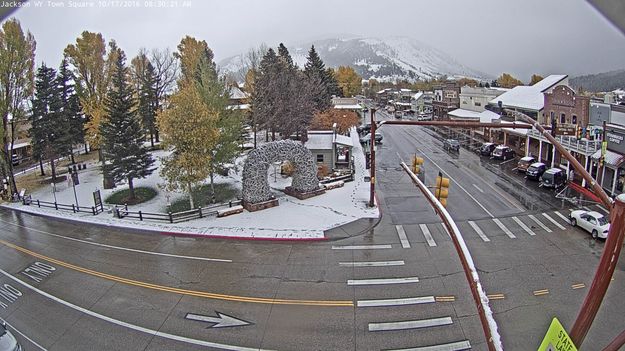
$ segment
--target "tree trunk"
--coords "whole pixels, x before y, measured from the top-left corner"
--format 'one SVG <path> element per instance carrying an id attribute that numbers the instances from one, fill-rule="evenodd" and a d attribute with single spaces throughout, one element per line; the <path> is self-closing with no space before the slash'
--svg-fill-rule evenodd
<path id="1" fill-rule="evenodd" d="M 276 139 L 276 133 L 275 129 L 272 129 L 272 141 L 275 141 Z"/>
<path id="2" fill-rule="evenodd" d="M 132 177 L 128 177 L 129 190 L 130 196 L 129 200 L 135 200 L 135 191 L 133 182 L 133 178 Z"/>
<path id="3" fill-rule="evenodd" d="M 269 133 L 267 129 L 265 131 L 265 141 L 268 142 L 269 140 Z"/>
<path id="4" fill-rule="evenodd" d="M 75 161 L 74 154 L 73 150 L 70 150 L 71 163 L 74 164 L 75 164 Z"/>
<path id="5" fill-rule="evenodd" d="M 154 132 L 155 136 L 155 140 L 158 144 L 159 140 L 160 142 L 159 137 L 159 132 L 157 128 Z"/>
<path id="6" fill-rule="evenodd" d="M 85 147 L 85 154 L 88 154 L 89 152 L 88 148 L 88 144 L 86 141 L 84 145 Z"/>
<path id="7" fill-rule="evenodd" d="M 213 205 L 216 201 L 215 191 L 214 184 L 214 174 L 212 171 L 210 174 L 211 198 L 211 203 L 213 203 Z"/>
<path id="8" fill-rule="evenodd" d="M 192 188 L 191 183 L 188 183 L 188 189 L 190 205 L 191 209 L 193 209 L 195 208 L 193 199 Z"/>
<path id="9" fill-rule="evenodd" d="M 55 183 L 56 183 L 56 169 L 54 160 L 54 156 L 50 157 L 50 162 L 52 178 L 52 182 Z"/>
<path id="10" fill-rule="evenodd" d="M 257 147 L 257 128 L 255 123 L 253 128 L 254 136 L 254 149 L 258 148 Z"/>
<path id="11" fill-rule="evenodd" d="M 45 176 L 45 174 L 43 166 L 43 161 L 41 158 L 39 161 L 40 171 L 41 175 L 40 173 L 41 176 Z"/>
<path id="12" fill-rule="evenodd" d="M 150 130 L 150 137 L 151 147 L 154 148 L 154 134 L 152 130 Z"/>

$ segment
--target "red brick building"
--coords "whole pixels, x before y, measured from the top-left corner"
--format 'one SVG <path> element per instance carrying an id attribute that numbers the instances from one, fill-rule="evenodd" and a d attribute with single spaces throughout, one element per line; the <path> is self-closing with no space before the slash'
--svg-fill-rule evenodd
<path id="1" fill-rule="evenodd" d="M 551 125 L 554 119 L 559 128 L 556 131 L 556 135 L 576 135 L 568 131 L 576 129 L 578 125 L 583 128 L 589 125 L 589 114 L 590 98 L 578 95 L 570 88 L 564 85 L 559 85 L 554 88 L 552 92 L 548 93 L 544 93 L 544 107 L 542 116 L 541 124 L 546 125 Z"/>
<path id="2" fill-rule="evenodd" d="M 457 81 L 447 81 L 445 82 L 434 86 L 434 98 L 432 103 L 434 119 L 442 120 L 443 119 L 449 119 L 448 113 L 460 107 L 460 87 Z"/>

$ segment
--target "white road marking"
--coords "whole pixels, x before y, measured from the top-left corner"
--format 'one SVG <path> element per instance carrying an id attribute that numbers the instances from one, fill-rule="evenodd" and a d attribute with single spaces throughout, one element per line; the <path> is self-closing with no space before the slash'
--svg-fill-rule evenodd
<path id="1" fill-rule="evenodd" d="M 547 232 L 550 233 L 553 231 L 550 229 L 539 220 L 535 216 L 530 214 L 530 215 L 527 216 L 532 219 L 535 222 L 543 229 Z"/>
<path id="2" fill-rule="evenodd" d="M 418 277 L 407 277 L 405 278 L 390 278 L 368 279 L 360 279 L 348 280 L 346 284 L 356 286 L 365 285 L 380 285 L 401 284 L 414 283 L 418 283 L 419 281 Z"/>
<path id="3" fill-rule="evenodd" d="M 596 204 L 595 207 L 596 207 L 600 210 L 606 214 L 609 214 L 609 211 L 605 208 L 602 206 L 598 204 Z"/>
<path id="4" fill-rule="evenodd" d="M 432 236 L 426 224 L 419 224 L 419 226 L 429 246 L 432 247 L 437 246 L 437 245 Z"/>
<path id="5" fill-rule="evenodd" d="M 451 235 L 447 229 L 447 227 L 443 224 L 445 223 L 440 223 L 441 226 L 443 231 L 446 233 L 447 233 L 448 236 L 451 240 Z"/>
<path id="6" fill-rule="evenodd" d="M 402 260 L 398 260 L 400 261 L 380 261 L 358 262 L 339 262 L 340 267 L 341 266 L 348 267 L 371 267 L 394 266 L 400 266 L 405 264 L 406 263 Z"/>
<path id="7" fill-rule="evenodd" d="M 542 215 L 555 225 L 562 230 L 565 230 L 566 228 L 556 221 L 551 217 L 548 214 L 544 213 Z"/>
<path id="8" fill-rule="evenodd" d="M 369 331 L 384 331 L 403 330 L 410 329 L 427 328 L 432 327 L 453 324 L 451 317 L 444 317 L 442 318 L 437 318 L 429 319 L 398 322 L 376 323 L 369 323 Z"/>
<path id="9" fill-rule="evenodd" d="M 387 244 L 385 245 L 354 245 L 336 246 L 332 246 L 333 251 L 334 250 L 365 250 L 386 249 L 391 249 L 392 245 Z"/>
<path id="10" fill-rule="evenodd" d="M 103 320 L 116 325 L 151 335 L 185 343 L 221 349 L 237 351 L 262 351 L 257 348 L 251 348 L 225 344 L 218 343 L 195 339 L 162 332 L 129 323 L 103 315 L 71 303 L 41 290 L 26 283 L 1 269 L 0 268 L 0 273 L 19 284 L 49 299 L 90 316 Z"/>
<path id="11" fill-rule="evenodd" d="M 530 235 L 531 235 L 533 236 L 537 234 L 534 232 L 518 218 L 516 217 L 512 217 L 513 220 Z"/>
<path id="12" fill-rule="evenodd" d="M 196 260 L 204 261 L 225 262 L 229 263 L 233 260 L 227 259 L 221 259 L 190 256 L 171 254 L 156 252 L 142 250 L 129 248 L 110 245 L 64 236 L 44 231 L 13 223 L 2 220 L 0 222 L 9 224 L 35 232 L 63 239 L 82 243 L 90 245 L 125 251 L 159 256 L 178 258 Z"/>
<path id="13" fill-rule="evenodd" d="M 568 223 L 570 223 L 570 219 L 560 213 L 561 212 L 555 211 L 554 213 Z"/>
<path id="14" fill-rule="evenodd" d="M 484 193 L 484 191 L 475 184 L 472 184 L 476 189 L 482 193 Z"/>
<path id="15" fill-rule="evenodd" d="M 479 227 L 477 224 L 472 221 L 468 221 L 468 223 L 480 237 L 483 241 L 487 242 L 491 241 L 490 240 L 483 232 Z"/>
<path id="16" fill-rule="evenodd" d="M 495 218 L 492 219 L 495 223 L 505 234 L 511 238 L 516 238 L 516 236 L 506 227 L 503 224 L 499 219 Z"/>
<path id="17" fill-rule="evenodd" d="M 422 347 L 409 348 L 401 349 L 393 349 L 388 351 L 458 351 L 467 350 L 471 349 L 470 341 L 466 340 L 462 341 L 444 344 L 435 345 Z"/>
<path id="18" fill-rule="evenodd" d="M 27 340 L 31 343 L 37 347 L 42 350 L 47 351 L 45 348 L 33 340 L 23 333 L 17 329 L 12 325 L 9 323 L 5 321 L 8 327 L 9 327 Z"/>
<path id="19" fill-rule="evenodd" d="M 409 248 L 411 247 L 406 235 L 405 231 L 402 225 L 396 225 L 396 230 L 398 234 L 402 247 L 403 248 Z"/>
<path id="20" fill-rule="evenodd" d="M 390 299 L 368 300 L 361 300 L 357 301 L 357 307 L 372 307 L 395 306 L 412 305 L 419 304 L 432 303 L 436 302 L 434 296 L 426 296 L 424 297 L 405 298 L 395 299 Z"/>

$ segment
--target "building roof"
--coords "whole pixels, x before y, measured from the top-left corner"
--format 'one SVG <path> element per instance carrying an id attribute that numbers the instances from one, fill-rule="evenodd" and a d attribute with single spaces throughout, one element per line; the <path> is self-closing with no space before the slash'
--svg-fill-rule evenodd
<path id="1" fill-rule="evenodd" d="M 227 109 L 230 110 L 249 110 L 250 108 L 250 104 L 242 104 L 238 105 L 233 105 L 227 106 Z"/>
<path id="2" fill-rule="evenodd" d="M 494 112 L 487 110 L 481 112 L 477 112 L 463 109 L 457 109 L 448 113 L 450 116 L 459 118 L 468 119 L 472 119 L 479 120 L 480 123 L 490 123 L 494 120 L 498 120 L 500 117 L 500 115 Z"/>
<path id="3" fill-rule="evenodd" d="M 423 95 L 423 92 L 418 92 L 411 97 L 416 100 L 420 99 Z"/>
<path id="4" fill-rule="evenodd" d="M 497 105 L 501 100 L 503 107 L 513 107 L 538 111 L 544 108 L 544 99 L 543 92 L 557 84 L 568 77 L 567 75 L 551 75 L 531 86 L 518 86 L 513 88 L 501 95 L 489 101 L 490 104 Z"/>
<path id="5" fill-rule="evenodd" d="M 340 104 L 338 105 L 334 105 L 333 108 L 336 109 L 345 109 L 358 110 L 362 109 L 362 106 L 358 104 L 344 105 Z"/>
<path id="6" fill-rule="evenodd" d="M 334 143 L 351 147 L 354 146 L 350 137 L 339 134 L 336 134 L 332 131 L 308 131 L 308 140 L 304 145 L 310 150 L 332 150 L 333 143 Z"/>
<path id="7" fill-rule="evenodd" d="M 353 146 L 352 139 L 351 137 L 343 135 L 337 133 L 335 136 L 334 142 L 337 144 L 338 144 L 351 147 Z"/>
<path id="8" fill-rule="evenodd" d="M 249 98 L 249 94 L 244 92 L 240 89 L 238 87 L 232 86 L 229 88 L 230 99 L 245 99 Z"/>
<path id="9" fill-rule="evenodd" d="M 606 150 L 605 158 L 604 161 L 608 164 L 614 167 L 617 167 L 621 165 L 625 160 L 625 156 L 609 150 Z M 592 156 L 591 154 L 591 158 L 594 159 L 598 160 L 601 156 L 601 150 L 597 150 Z"/>

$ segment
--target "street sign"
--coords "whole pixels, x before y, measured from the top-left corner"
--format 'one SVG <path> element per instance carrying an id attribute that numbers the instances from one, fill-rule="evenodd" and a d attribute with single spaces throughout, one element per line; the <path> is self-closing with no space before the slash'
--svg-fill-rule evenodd
<path id="1" fill-rule="evenodd" d="M 209 328 L 217 328 L 228 327 L 245 326 L 253 323 L 238 319 L 233 317 L 216 311 L 218 317 L 213 317 L 204 315 L 189 313 L 186 314 L 185 319 L 211 323 L 214 325 L 207 327 Z"/>
<path id="2" fill-rule="evenodd" d="M 607 149 L 608 142 L 607 141 L 603 141 L 601 147 L 601 156 L 604 157 L 605 157 L 605 156 Z"/>
<path id="3" fill-rule="evenodd" d="M 97 210 L 98 208 L 102 210 L 103 210 L 102 200 L 101 197 L 100 190 L 93 191 L 94 205 Z"/>
<path id="4" fill-rule="evenodd" d="M 572 136 L 576 135 L 576 130 L 577 126 L 573 124 L 557 124 L 556 127 L 556 135 L 565 135 Z"/>
<path id="5" fill-rule="evenodd" d="M 539 351 L 577 351 L 577 349 L 568 335 L 566 331 L 560 323 L 557 318 L 554 317 L 548 330 L 538 350 Z"/>

